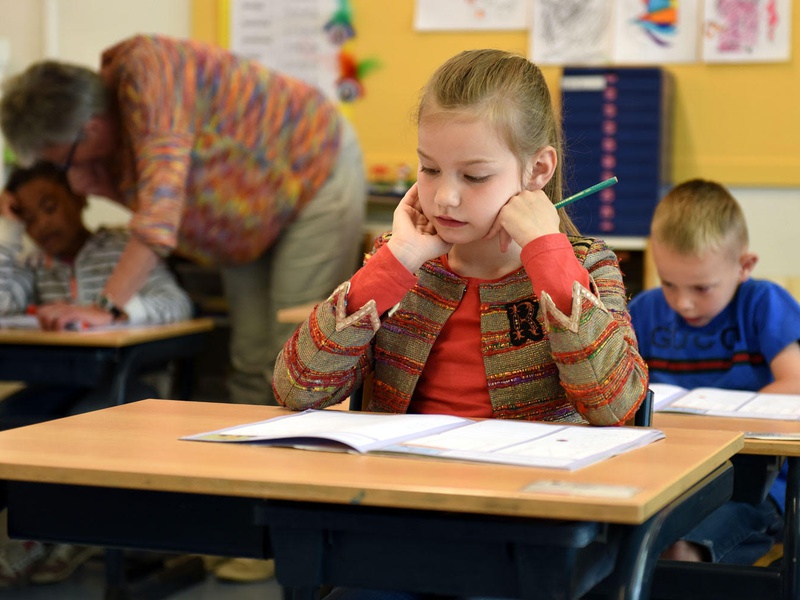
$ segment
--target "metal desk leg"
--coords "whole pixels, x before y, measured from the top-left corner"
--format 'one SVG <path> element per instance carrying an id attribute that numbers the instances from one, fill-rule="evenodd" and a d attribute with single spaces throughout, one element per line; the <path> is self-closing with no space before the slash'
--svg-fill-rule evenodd
<path id="1" fill-rule="evenodd" d="M 615 573 L 589 594 L 590 599 L 600 597 L 610 600 L 646 600 L 650 595 L 654 571 L 661 552 L 687 532 L 694 525 L 730 498 L 733 488 L 733 469 L 729 463 L 720 467 L 702 482 L 694 486 L 642 525 L 631 529 L 628 538 L 620 549 Z"/>
<path id="2" fill-rule="evenodd" d="M 105 594 L 105 600 L 112 600 L 125 597 L 125 587 L 124 558 L 123 550 L 114 548 L 104 548 L 105 578 L 105 583 L 106 587 Z"/>
<path id="3" fill-rule="evenodd" d="M 194 334 L 140 344 L 120 349 L 117 359 L 117 367 L 114 372 L 111 387 L 111 400 L 114 405 L 120 405 L 125 403 L 127 389 L 130 382 L 134 380 L 144 365 L 155 363 L 167 362 L 171 360 L 188 360 L 200 351 L 205 334 L 202 334 Z M 190 389 L 184 384 L 182 392 L 186 392 Z"/>
<path id="4" fill-rule="evenodd" d="M 798 517 L 798 504 L 800 496 L 800 457 L 788 457 L 788 468 L 786 494 L 784 541 L 784 555 L 782 571 L 783 594 L 784 600 L 800 600 L 800 587 L 798 583 L 798 557 L 800 553 L 800 535 Z"/>

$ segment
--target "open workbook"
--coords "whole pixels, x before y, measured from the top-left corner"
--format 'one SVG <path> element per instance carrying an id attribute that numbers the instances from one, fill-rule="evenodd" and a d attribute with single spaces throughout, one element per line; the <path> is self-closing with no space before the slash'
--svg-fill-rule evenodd
<path id="1" fill-rule="evenodd" d="M 654 392 L 654 411 L 677 412 L 718 416 L 729 416 L 747 418 L 791 420 L 800 420 L 800 395 L 761 393 L 757 392 L 714 388 L 697 388 L 690 390 L 675 385 L 650 383 L 649 387 Z"/>
<path id="2" fill-rule="evenodd" d="M 271 445 L 320 450 L 339 450 L 362 453 L 371 452 L 427 456 L 441 458 L 574 470 L 663 438 L 663 432 L 652 429 L 625 427 L 597 427 L 490 419 L 477 421 L 448 415 L 386 414 L 329 410 L 308 410 L 267 420 L 184 437 L 188 440 L 216 442 L 256 442 Z"/>

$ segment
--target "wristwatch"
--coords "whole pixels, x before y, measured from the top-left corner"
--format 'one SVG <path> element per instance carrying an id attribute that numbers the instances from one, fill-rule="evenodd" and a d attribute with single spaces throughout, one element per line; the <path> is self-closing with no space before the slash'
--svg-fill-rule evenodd
<path id="1" fill-rule="evenodd" d="M 100 294 L 95 301 L 95 305 L 100 309 L 108 313 L 112 316 L 112 321 L 121 320 L 125 315 L 123 311 L 118 307 L 114 303 L 107 295 Z"/>

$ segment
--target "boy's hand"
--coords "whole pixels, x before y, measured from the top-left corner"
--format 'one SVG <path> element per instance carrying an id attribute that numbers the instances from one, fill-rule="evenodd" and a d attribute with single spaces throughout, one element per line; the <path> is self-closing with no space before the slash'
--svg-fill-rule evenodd
<path id="1" fill-rule="evenodd" d="M 54 303 L 38 306 L 36 314 L 42 329 L 53 331 L 71 329 L 80 329 L 110 325 L 113 319 L 111 314 L 93 305 L 85 306 L 80 306 L 63 302 Z"/>
<path id="2" fill-rule="evenodd" d="M 433 223 L 429 221 L 422 211 L 420 201 L 416 182 L 409 190 L 393 213 L 392 235 L 387 245 L 398 260 L 413 273 L 426 261 L 441 256 L 449 251 L 453 245 L 444 241 L 438 234 Z"/>
<path id="3" fill-rule="evenodd" d="M 507 202 L 501 209 L 490 231 L 486 234 L 485 239 L 489 239 L 498 234 L 501 251 L 506 252 L 512 240 L 522 247 L 541 236 L 559 232 L 560 220 L 557 210 L 546 194 L 541 190 L 530 191 L 524 190 L 511 198 Z"/>

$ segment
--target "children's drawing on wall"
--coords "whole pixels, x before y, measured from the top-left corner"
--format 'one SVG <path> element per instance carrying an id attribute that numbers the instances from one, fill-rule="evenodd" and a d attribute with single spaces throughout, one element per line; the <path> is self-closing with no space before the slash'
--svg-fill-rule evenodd
<path id="1" fill-rule="evenodd" d="M 607 64 L 612 58 L 613 41 L 613 20 L 614 4 L 605 0 L 537 0 L 532 4 L 533 8 L 529 55 L 536 64 Z"/>
<path id="2" fill-rule="evenodd" d="M 336 96 L 342 103 L 352 103 L 365 95 L 363 80 L 367 73 L 379 66 L 378 60 L 371 58 L 363 60 L 358 59 L 353 48 L 353 44 L 356 34 L 353 24 L 352 11 L 349 0 L 337 0 L 337 9 L 323 27 L 330 42 L 339 48 L 338 57 L 339 72 L 336 81 Z"/>
<path id="3" fill-rule="evenodd" d="M 379 65 L 375 59 L 358 60 L 352 47 L 356 34 L 349 0 L 230 0 L 230 47 L 235 53 L 258 61 L 281 72 L 297 77 L 315 85 L 330 97 L 350 104 L 364 95 L 363 77 Z"/>
<path id="4" fill-rule="evenodd" d="M 705 15 L 703 27 L 703 59 L 707 62 L 768 62 L 789 60 L 791 43 L 791 0 L 705 0 Z"/>
<path id="5" fill-rule="evenodd" d="M 339 59 L 340 45 L 334 42 L 324 27 L 339 8 L 338 0 L 230 0 L 230 49 L 238 55 L 257 60 L 263 64 L 282 72 L 302 79 L 318 87 L 330 97 L 338 97 L 338 80 L 340 76 Z"/>
<path id="6" fill-rule="evenodd" d="M 615 62 L 625 64 L 642 64 L 688 62 L 696 62 L 699 56 L 698 24 L 700 19 L 700 6 L 698 0 L 618 0 L 617 4 L 615 32 L 614 57 Z"/>
<path id="7" fill-rule="evenodd" d="M 365 94 L 365 88 L 363 82 L 365 76 L 370 72 L 380 66 L 379 60 L 373 58 L 369 58 L 362 60 L 358 60 L 353 52 L 342 48 L 339 54 L 339 76 L 336 82 L 337 86 L 337 97 L 341 102 L 350 103 L 362 98 Z"/>
<path id="8" fill-rule="evenodd" d="M 458 30 L 522 30 L 527 28 L 527 21 L 528 0 L 416 0 L 414 25 L 416 30 L 425 31 Z"/>

